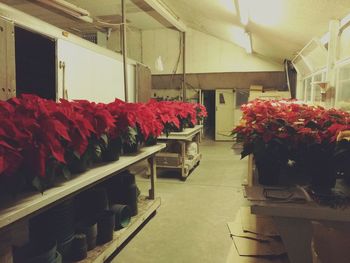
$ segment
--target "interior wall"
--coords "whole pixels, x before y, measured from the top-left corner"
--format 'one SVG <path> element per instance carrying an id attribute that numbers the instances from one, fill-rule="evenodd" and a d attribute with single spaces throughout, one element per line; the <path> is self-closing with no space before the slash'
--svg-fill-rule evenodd
<path id="1" fill-rule="evenodd" d="M 263 59 L 254 55 L 247 54 L 244 49 L 234 44 L 195 30 L 189 29 L 186 35 L 186 55 L 187 53 L 186 69 L 187 73 L 201 73 L 224 72 L 245 72 L 268 71 L 283 71 L 283 65 Z M 158 29 L 156 30 L 146 30 L 142 31 L 142 62 L 150 66 L 153 74 L 172 74 L 177 67 L 177 74 L 182 72 L 182 59 L 179 60 L 178 66 L 176 67 L 180 51 L 180 46 L 181 36 L 179 32 L 171 29 Z M 155 61 L 160 55 L 162 59 L 164 71 L 161 71 L 155 67 Z"/>
<path id="2" fill-rule="evenodd" d="M 127 49 L 128 57 L 136 61 L 140 61 L 142 60 L 141 55 L 142 54 L 141 49 L 141 31 L 136 29 L 128 29 L 127 32 Z M 116 30 L 111 33 L 111 34 L 107 40 L 106 47 L 111 50 L 118 53 L 121 53 L 121 48 L 120 31 Z"/>
<path id="3" fill-rule="evenodd" d="M 123 59 L 121 54 L 112 51 L 106 48 L 101 47 L 89 41 L 83 39 L 73 34 L 66 32 L 63 30 L 43 21 L 0 2 L 0 17 L 3 17 L 12 22 L 16 25 L 20 25 L 22 27 L 41 34 L 54 39 L 63 40 L 71 43 L 89 51 L 90 52 L 94 53 L 98 56 L 104 56 L 111 59 L 122 63 Z M 133 88 L 129 86 L 129 90 L 135 90 L 135 70 L 130 70 L 129 71 L 129 82 L 134 84 Z M 82 86 L 81 97 L 92 97 L 88 90 L 84 90 Z M 124 93 L 124 85 L 119 85 L 115 88 L 117 89 L 116 93 Z M 62 94 L 62 84 L 59 83 L 61 78 L 62 77 L 58 76 L 58 94 Z M 128 58 L 128 64 L 134 69 L 135 67 L 136 61 Z M 122 67 L 117 71 L 117 75 L 123 74 Z M 113 71 L 113 76 L 109 76 L 110 78 L 114 78 L 116 74 Z M 100 98 L 99 101 L 104 101 L 106 98 Z M 101 79 L 105 76 L 101 75 Z M 96 88 L 100 85 L 96 84 Z M 110 97 L 109 100 L 114 98 Z M 135 95 L 133 95 L 134 100 Z M 65 70 L 69 70 L 68 68 Z"/>
<path id="4" fill-rule="evenodd" d="M 269 72 L 238 72 L 216 73 L 192 73 L 186 75 L 186 81 L 188 88 L 193 88 L 205 90 L 222 89 L 249 89 L 251 85 L 262 85 L 265 89 L 282 90 L 287 90 L 286 77 L 284 72 L 273 71 Z M 182 82 L 182 74 L 174 75 L 167 75 L 153 75 L 152 80 L 152 85 L 153 89 L 173 89 L 175 88 L 180 89 Z"/>

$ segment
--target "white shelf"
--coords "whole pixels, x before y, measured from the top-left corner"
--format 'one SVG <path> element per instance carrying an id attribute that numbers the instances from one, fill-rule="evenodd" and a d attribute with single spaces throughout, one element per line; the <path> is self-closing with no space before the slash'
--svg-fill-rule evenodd
<path id="1" fill-rule="evenodd" d="M 37 193 L 29 193 L 19 196 L 13 200 L 4 202 L 4 200 L 0 206 L 0 229 L 5 227 L 19 220 L 39 211 L 52 204 L 97 183 L 98 182 L 103 180 L 139 161 L 143 160 L 155 154 L 165 147 L 165 144 L 156 144 L 158 145 L 147 147 L 143 147 L 138 154 L 127 156 L 122 156 L 118 161 L 101 165 L 90 170 L 82 174 L 80 174 L 56 187 L 46 190 L 43 194 Z"/>
<path id="2" fill-rule="evenodd" d="M 141 196 L 139 199 L 138 207 L 139 213 L 134 217 L 132 217 L 131 222 L 128 227 L 118 231 L 114 232 L 114 237 L 112 241 L 103 245 L 99 246 L 92 250 L 88 252 L 88 258 L 78 262 L 82 263 L 102 263 L 106 261 L 124 241 L 134 233 L 142 224 L 144 222 L 151 216 L 153 212 L 155 212 L 161 203 L 160 198 L 156 198 L 155 200 L 150 200 L 146 197 Z"/>
<path id="3" fill-rule="evenodd" d="M 197 125 L 193 128 L 185 128 L 183 132 L 171 132 L 168 137 L 164 134 L 158 137 L 159 140 L 178 140 L 191 141 L 194 136 L 198 133 L 199 133 L 203 126 L 201 125 Z"/>

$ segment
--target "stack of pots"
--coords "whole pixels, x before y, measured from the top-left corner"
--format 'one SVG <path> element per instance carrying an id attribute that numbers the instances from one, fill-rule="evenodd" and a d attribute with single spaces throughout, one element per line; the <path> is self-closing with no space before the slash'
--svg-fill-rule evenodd
<path id="1" fill-rule="evenodd" d="M 73 199 L 69 199 L 51 209 L 50 213 L 53 230 L 53 236 L 57 241 L 58 250 L 62 255 L 63 259 L 67 259 L 70 258 L 72 249 L 72 243 L 74 239 L 75 227 L 75 208 Z"/>
<path id="2" fill-rule="evenodd" d="M 115 176 L 105 182 L 104 187 L 93 188 L 83 192 L 74 199 L 69 199 L 30 220 L 29 228 L 30 238 L 30 243 L 20 248 L 15 249 L 14 258 L 16 263 L 61 263 L 62 261 L 79 261 L 87 257 L 87 251 L 95 248 L 97 244 L 103 244 L 112 241 L 114 231 L 126 227 L 130 222 L 131 216 L 135 216 L 138 212 L 137 202 L 138 198 L 138 189 L 135 182 L 135 175 L 127 171 L 124 172 Z"/>
<path id="3" fill-rule="evenodd" d="M 108 197 L 111 204 L 120 204 L 127 205 L 130 210 L 131 216 L 137 215 L 138 211 L 138 189 L 136 185 L 135 179 L 135 175 L 127 170 L 118 175 L 113 177 L 105 183 L 108 193 Z"/>
<path id="4" fill-rule="evenodd" d="M 13 262 L 16 263 L 61 263 L 62 259 L 61 255 L 57 250 L 57 245 L 55 241 L 51 240 L 46 240 L 46 242 L 42 242 L 38 243 L 34 242 L 30 242 L 22 247 L 14 247 L 13 254 Z"/>
<path id="5" fill-rule="evenodd" d="M 118 138 L 110 139 L 108 144 L 105 148 L 102 153 L 102 160 L 106 162 L 115 161 L 119 160 L 119 159 L 121 152 L 122 146 L 122 142 L 120 137 L 116 137 Z"/>

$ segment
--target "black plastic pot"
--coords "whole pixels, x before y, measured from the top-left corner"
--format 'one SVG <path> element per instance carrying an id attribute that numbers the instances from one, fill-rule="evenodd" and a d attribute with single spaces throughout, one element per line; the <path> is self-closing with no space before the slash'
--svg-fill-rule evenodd
<path id="1" fill-rule="evenodd" d="M 180 121 L 180 124 L 178 129 L 177 127 L 173 125 L 172 127 L 172 131 L 175 132 L 183 132 L 184 130 L 184 125 L 182 121 Z"/>
<path id="2" fill-rule="evenodd" d="M 333 150 L 330 145 L 326 146 L 321 144 L 310 145 L 304 157 L 305 163 L 304 165 L 306 173 L 311 177 L 311 186 L 314 191 L 319 193 L 324 192 L 329 192 L 329 190 L 335 186 L 336 182 L 336 173 L 334 169 L 334 163 L 332 154 Z"/>
<path id="3" fill-rule="evenodd" d="M 124 143 L 122 144 L 123 154 L 131 154 L 138 153 L 141 147 L 140 143 L 138 142 L 136 143 Z"/>
<path id="4" fill-rule="evenodd" d="M 87 256 L 87 244 L 86 235 L 84 234 L 76 234 L 74 237 L 73 243 L 72 246 L 72 251 L 71 258 L 75 261 L 77 261 L 85 259 Z"/>
<path id="5" fill-rule="evenodd" d="M 69 199 L 51 209 L 51 219 L 53 227 L 54 237 L 57 241 L 59 243 L 65 242 L 66 241 L 70 239 L 74 235 L 75 225 L 75 210 L 74 201 L 73 199 Z"/>
<path id="6" fill-rule="evenodd" d="M 97 223 L 97 243 L 99 244 L 103 244 L 109 242 L 114 239 L 113 238 L 113 234 L 115 226 L 115 214 L 113 211 L 109 210 L 105 210 L 99 215 Z"/>
<path id="7" fill-rule="evenodd" d="M 108 145 L 103 151 L 102 156 L 102 160 L 106 162 L 115 161 L 119 160 L 120 155 L 121 153 L 121 149 L 122 145 L 121 138 L 116 138 L 114 139 L 110 139 Z"/>
<path id="8" fill-rule="evenodd" d="M 152 136 L 150 136 L 145 142 L 145 146 L 152 146 L 157 144 L 157 138 Z"/>
<path id="9" fill-rule="evenodd" d="M 127 226 L 130 222 L 131 217 L 131 213 L 129 207 L 126 205 L 119 204 L 115 204 L 111 206 L 111 210 L 115 213 L 115 230 L 118 230 L 123 228 Z"/>
<path id="10" fill-rule="evenodd" d="M 109 179 L 104 182 L 103 185 L 106 187 L 109 201 L 109 203 L 113 204 L 116 203 L 123 203 L 125 199 L 125 192 L 126 190 L 123 183 L 123 177 L 119 174 L 120 175 L 116 175 Z"/>
<path id="11" fill-rule="evenodd" d="M 71 257 L 72 252 L 72 248 L 74 237 L 74 235 L 72 235 L 69 239 L 63 242 L 58 243 L 57 248 L 57 249 L 61 255 L 64 261 L 69 260 Z"/>
<path id="12" fill-rule="evenodd" d="M 81 233 L 86 235 L 87 250 L 90 250 L 96 247 L 97 231 L 97 225 L 96 221 L 82 221 L 84 222 L 80 222 L 77 228 L 77 233 Z"/>
<path id="13" fill-rule="evenodd" d="M 138 211 L 138 191 L 135 180 L 135 175 L 131 173 L 127 172 L 122 175 L 123 179 L 123 186 L 125 189 L 125 198 L 123 204 L 125 204 L 129 207 L 131 215 L 132 216 L 133 216 L 137 215 Z"/>
<path id="14" fill-rule="evenodd" d="M 255 161 L 255 163 L 258 173 L 258 180 L 259 184 L 264 185 L 271 186 L 278 185 L 281 171 L 280 165 L 279 165 L 275 162 L 276 163 L 264 162 L 259 162 Z"/>
<path id="15" fill-rule="evenodd" d="M 45 243 L 29 243 L 21 247 L 14 248 L 14 263 L 56 263 L 57 261 L 57 245 L 55 241 L 51 240 L 47 240 L 47 242 Z"/>
<path id="16" fill-rule="evenodd" d="M 79 158 L 73 154 L 70 154 L 68 158 L 68 164 L 69 170 L 73 173 L 82 173 L 88 170 L 90 167 L 92 163 L 92 159 L 89 156 L 88 152 L 86 152 Z"/>
<path id="17" fill-rule="evenodd" d="M 102 188 L 94 188 L 86 191 L 77 196 L 76 200 L 78 215 L 77 217 L 79 221 L 86 220 L 96 220 L 98 215 L 105 210 L 108 209 L 109 205 L 107 193 L 106 189 L 101 187 Z"/>

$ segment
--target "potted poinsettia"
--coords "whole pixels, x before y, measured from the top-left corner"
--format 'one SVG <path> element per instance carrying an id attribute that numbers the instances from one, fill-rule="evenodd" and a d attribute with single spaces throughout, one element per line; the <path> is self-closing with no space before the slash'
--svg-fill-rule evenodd
<path id="1" fill-rule="evenodd" d="M 162 132 L 164 127 L 162 123 L 157 119 L 156 113 L 152 111 L 152 109 L 146 106 L 148 105 L 144 104 L 140 104 L 139 103 L 138 108 L 137 121 L 136 119 L 138 129 L 140 133 L 139 135 L 141 142 L 142 142 L 147 146 L 153 145 L 157 143 L 157 138 Z"/>
<path id="2" fill-rule="evenodd" d="M 147 107 L 153 112 L 154 112 L 156 119 L 163 127 L 163 132 L 167 135 L 171 132 L 178 130 L 180 130 L 180 122 L 178 118 L 177 117 L 177 109 L 174 107 L 172 102 L 166 101 L 161 101 L 159 102 L 155 100 L 151 100 L 148 104 L 147 102 Z"/>
<path id="3" fill-rule="evenodd" d="M 205 106 L 199 103 L 196 103 L 192 106 L 194 106 L 196 113 L 197 123 L 199 123 L 205 119 L 208 115 L 207 111 Z"/>
<path id="4" fill-rule="evenodd" d="M 14 98 L 8 101 L 9 104 L 13 105 L 15 110 L 12 114 L 11 122 L 18 128 L 17 139 L 16 145 L 20 150 L 23 160 L 20 168 L 21 172 L 25 171 L 25 182 L 30 183 L 36 188 L 41 191 L 53 185 L 57 175 L 62 173 L 61 169 L 65 162 L 64 153 L 65 155 L 64 141 L 70 141 L 70 137 L 65 126 L 58 120 L 53 117 L 53 113 L 57 109 L 57 105 L 53 102 L 31 95 L 23 95 L 19 98 Z"/>
<path id="5" fill-rule="evenodd" d="M 140 141 L 138 129 L 136 120 L 138 112 L 138 105 L 131 103 L 127 103 L 116 98 L 115 101 L 106 105 L 109 111 L 116 121 L 116 131 L 112 132 L 119 135 L 121 139 L 123 152 L 126 153 L 133 153 L 137 152 L 140 148 Z"/>
<path id="6" fill-rule="evenodd" d="M 243 115 L 241 123 L 234 129 L 234 133 L 243 141 L 243 145 L 242 158 L 249 154 L 253 154 L 258 171 L 259 177 L 259 181 L 264 184 L 275 184 L 279 183 L 281 171 L 284 168 L 292 161 L 300 170 L 304 175 L 310 177 L 312 186 L 318 189 L 333 187 L 335 183 L 333 155 L 335 145 L 336 127 L 340 124 L 348 123 L 350 114 L 332 109 L 328 110 L 322 107 L 310 106 L 293 101 L 268 101 L 256 100 L 242 106 Z"/>
<path id="7" fill-rule="evenodd" d="M 67 128 L 71 141 L 65 145 L 66 151 L 65 155 L 69 169 L 72 173 L 80 173 L 86 171 L 92 163 L 95 148 L 90 144 L 89 145 L 89 140 L 94 132 L 94 128 L 89 120 L 85 118 L 82 114 L 75 110 L 75 107 L 69 102 L 65 100 L 61 99 L 57 110 L 54 114 L 54 117 L 64 124 Z"/>
<path id="8" fill-rule="evenodd" d="M 91 156 L 94 162 L 98 162 L 102 160 L 107 161 L 114 161 L 119 157 L 119 153 L 118 149 L 112 152 L 117 154 L 111 155 L 110 147 L 109 144 L 114 142 L 108 140 L 108 135 L 111 130 L 115 128 L 115 120 L 111 113 L 106 109 L 106 105 L 101 103 L 97 104 L 86 100 L 76 100 L 71 103 L 75 111 L 81 114 L 90 123 L 93 128 L 89 142 L 88 152 Z"/>

